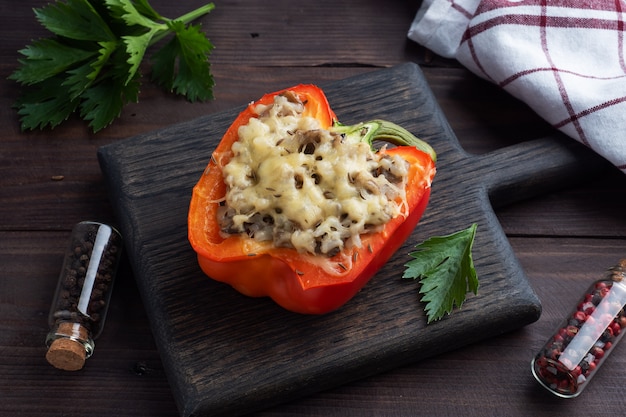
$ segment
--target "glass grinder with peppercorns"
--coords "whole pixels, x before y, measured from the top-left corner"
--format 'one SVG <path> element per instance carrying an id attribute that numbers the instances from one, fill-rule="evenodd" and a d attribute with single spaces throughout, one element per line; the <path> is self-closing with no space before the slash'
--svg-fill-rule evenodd
<path id="1" fill-rule="evenodd" d="M 540 384 L 556 395 L 563 398 L 571 398 L 579 395 L 625 333 L 626 323 L 626 259 L 622 259 L 619 263 L 608 270 L 604 278 L 592 284 L 572 312 L 561 324 L 555 333 L 547 342 L 532 361 L 532 373 Z"/>

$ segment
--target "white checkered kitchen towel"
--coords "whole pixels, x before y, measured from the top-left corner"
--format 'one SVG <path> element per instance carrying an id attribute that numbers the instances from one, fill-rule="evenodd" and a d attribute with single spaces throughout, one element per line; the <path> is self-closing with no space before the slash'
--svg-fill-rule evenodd
<path id="1" fill-rule="evenodd" d="M 424 0 L 408 34 L 410 38 L 442 56 L 456 59 L 474 73 L 494 83 L 526 103 L 543 118 L 556 128 L 589 147 L 626 173 L 626 0 Z"/>

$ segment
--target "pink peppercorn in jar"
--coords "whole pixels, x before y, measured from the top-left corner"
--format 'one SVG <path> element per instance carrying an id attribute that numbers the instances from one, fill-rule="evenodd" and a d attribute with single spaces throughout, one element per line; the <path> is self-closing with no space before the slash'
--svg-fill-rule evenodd
<path id="1" fill-rule="evenodd" d="M 534 358 L 531 363 L 532 373 L 539 383 L 555 395 L 564 398 L 570 398 L 578 396 L 586 386 L 626 332 L 626 313 L 624 308 L 626 304 L 626 258 L 608 270 L 605 277 L 591 285 L 572 312 L 561 324 L 553 335 Z"/>

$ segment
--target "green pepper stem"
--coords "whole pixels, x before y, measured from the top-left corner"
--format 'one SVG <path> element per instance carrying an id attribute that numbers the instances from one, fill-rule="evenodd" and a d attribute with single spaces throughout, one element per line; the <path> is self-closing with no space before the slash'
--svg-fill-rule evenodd
<path id="1" fill-rule="evenodd" d="M 339 123 L 335 123 L 332 130 L 343 135 L 347 140 L 357 142 L 363 142 L 368 143 L 372 148 L 375 141 L 383 141 L 400 146 L 413 146 L 422 151 L 430 155 L 433 161 L 436 162 L 436 152 L 429 144 L 413 135 L 413 134 L 404 128 L 392 122 L 381 120 L 373 120 L 350 126 L 343 125 Z"/>

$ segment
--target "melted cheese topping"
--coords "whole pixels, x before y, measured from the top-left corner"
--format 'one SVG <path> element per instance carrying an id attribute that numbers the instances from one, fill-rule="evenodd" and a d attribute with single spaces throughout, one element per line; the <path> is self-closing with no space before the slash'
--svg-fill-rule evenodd
<path id="1" fill-rule="evenodd" d="M 277 96 L 271 106 L 260 105 L 255 108 L 256 118 L 251 118 L 248 124 L 239 128 L 239 140 L 232 145 L 233 158 L 221 169 L 228 190 L 219 212 L 221 229 L 225 236 L 242 233 L 261 241 L 271 240 L 275 246 L 294 248 L 298 251 L 333 256 L 346 247 L 361 245 L 360 235 L 377 231 L 393 218 L 406 214 L 405 186 L 408 169 L 406 161 L 399 157 L 386 154 L 384 149 L 374 153 L 367 143 L 344 143 L 342 136 L 329 130 L 321 129 L 316 119 L 302 116 L 304 105 L 291 94 Z"/>

